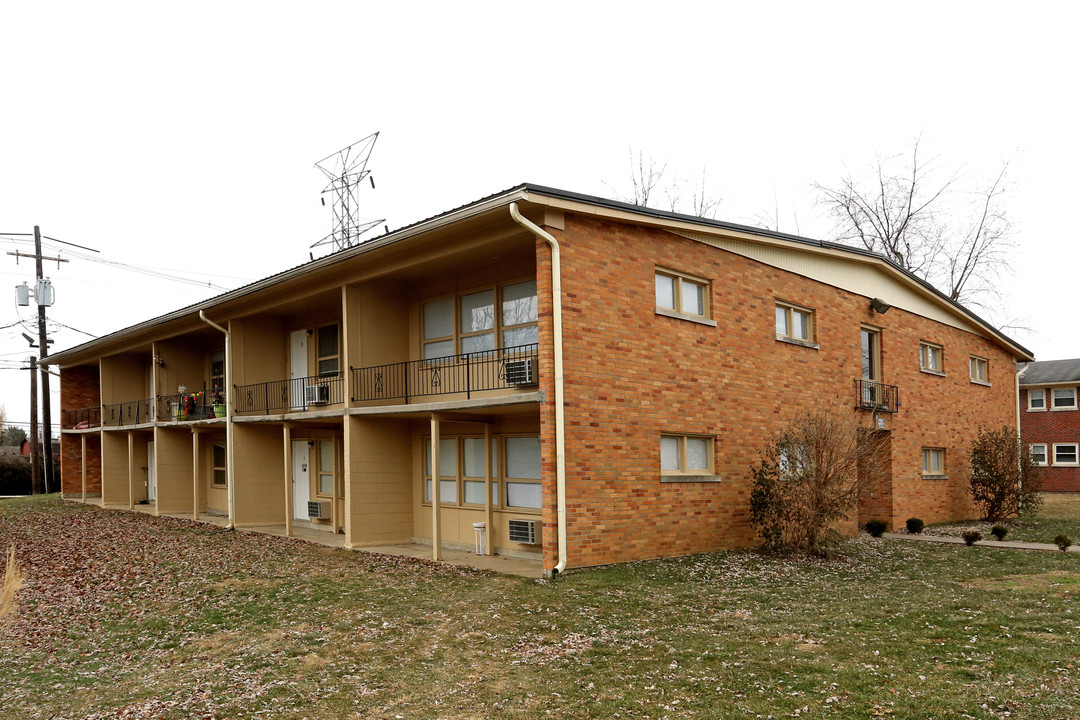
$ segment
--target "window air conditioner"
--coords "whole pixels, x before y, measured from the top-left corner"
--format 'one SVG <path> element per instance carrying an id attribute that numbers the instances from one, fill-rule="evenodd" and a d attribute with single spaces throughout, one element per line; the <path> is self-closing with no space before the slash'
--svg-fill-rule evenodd
<path id="1" fill-rule="evenodd" d="M 509 540 L 513 542 L 532 545 L 538 544 L 538 521 L 534 520 L 522 520 L 512 519 L 508 521 L 509 529 Z"/>
<path id="2" fill-rule="evenodd" d="M 536 384 L 534 372 L 534 358 L 528 358 L 526 359 L 507 361 L 505 364 L 505 369 L 506 381 L 508 385 L 517 386 L 532 385 Z"/>
<path id="3" fill-rule="evenodd" d="M 329 404 L 330 399 L 329 384 L 317 384 L 315 385 L 310 385 L 305 388 L 305 403 L 308 405 L 324 405 Z"/>
<path id="4" fill-rule="evenodd" d="M 308 510 L 308 516 L 312 519 L 329 519 L 331 511 L 331 502 L 311 501 L 307 502 Z"/>

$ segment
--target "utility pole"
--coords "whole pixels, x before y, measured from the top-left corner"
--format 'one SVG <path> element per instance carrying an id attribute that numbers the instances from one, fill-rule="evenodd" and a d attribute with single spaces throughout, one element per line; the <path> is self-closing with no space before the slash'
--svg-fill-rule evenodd
<path id="1" fill-rule="evenodd" d="M 37 379 L 38 369 L 36 356 L 30 356 L 31 388 L 31 419 L 30 442 L 32 477 L 32 483 L 31 494 L 41 494 L 43 489 L 38 442 L 38 394 Z"/>
<path id="2" fill-rule="evenodd" d="M 43 436 L 45 467 L 44 473 L 46 493 L 53 489 L 57 489 L 54 476 L 51 418 L 51 402 L 49 373 L 44 371 L 41 375 L 43 420 L 44 430 Z M 46 324 L 46 304 L 38 302 L 38 313 L 39 354 L 42 361 L 48 356 L 48 348 Z M 36 274 L 37 286 L 41 287 L 43 279 L 42 254 L 40 226 L 34 225 Z"/>

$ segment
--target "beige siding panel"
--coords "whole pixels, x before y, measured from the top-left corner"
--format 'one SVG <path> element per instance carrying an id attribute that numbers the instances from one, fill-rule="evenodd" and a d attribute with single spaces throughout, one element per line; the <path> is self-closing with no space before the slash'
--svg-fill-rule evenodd
<path id="1" fill-rule="evenodd" d="M 345 452 L 347 501 L 349 510 L 347 540 L 354 547 L 409 542 L 413 536 L 412 437 L 410 421 L 378 418 L 349 417 Z"/>
<path id="2" fill-rule="evenodd" d="M 235 378 L 232 384 L 241 385 L 281 380 L 289 377 L 287 357 L 289 338 L 283 324 L 279 319 L 271 317 L 260 317 L 256 319 L 248 319 L 230 322 L 230 328 L 233 333 L 233 371 Z"/>
<path id="3" fill-rule="evenodd" d="M 127 432 L 101 432 L 102 495 L 102 501 L 103 505 L 127 504 L 129 500 L 128 473 L 128 445 Z"/>
<path id="4" fill-rule="evenodd" d="M 102 404 L 106 405 L 148 399 L 151 394 L 150 382 L 151 362 L 149 353 L 142 355 L 119 355 L 102 358 L 100 368 Z"/>
<path id="5" fill-rule="evenodd" d="M 283 471 L 284 453 L 281 426 L 238 423 L 234 427 L 236 525 L 242 526 L 285 525 L 285 480 Z"/>
<path id="6" fill-rule="evenodd" d="M 722 249 L 870 298 L 877 297 L 891 305 L 939 322 L 986 337 L 986 333 L 957 313 L 951 312 L 899 280 L 881 267 L 844 258 L 819 255 L 790 248 L 756 244 L 744 241 L 690 232 L 678 232 L 676 234 Z"/>
<path id="7" fill-rule="evenodd" d="M 192 449 L 191 432 L 187 430 L 175 430 L 158 427 L 155 431 L 155 441 L 157 496 L 157 513 L 182 513 L 191 512 L 193 502 Z"/>

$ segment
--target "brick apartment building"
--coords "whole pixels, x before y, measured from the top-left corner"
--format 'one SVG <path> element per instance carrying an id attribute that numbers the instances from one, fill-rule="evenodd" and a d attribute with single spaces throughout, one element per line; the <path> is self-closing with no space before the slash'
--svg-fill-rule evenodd
<path id="1" fill-rule="evenodd" d="M 161 514 L 226 514 L 234 526 L 316 527 L 343 534 L 346 547 L 428 544 L 437 559 L 443 547 L 473 548 L 475 522 L 486 522 L 487 552 L 535 558 L 545 571 L 746 546 L 758 542 L 749 523 L 750 468 L 766 441 L 797 411 L 825 402 L 843 404 L 869 430 L 887 434 L 888 485 L 861 503 L 860 520 L 881 516 L 895 526 L 914 515 L 930 522 L 972 517 L 966 453 L 979 425 L 1016 424 L 1016 362 L 1033 360 L 1031 353 L 961 306 L 879 256 L 838 245 L 526 184 L 50 357 L 62 375 L 64 493 L 123 508 L 145 501 Z"/>
<path id="2" fill-rule="evenodd" d="M 1080 385 L 1080 358 L 1026 363 L 1019 366 L 1019 410 L 1022 442 L 1029 450 L 1035 463 L 1042 468 L 1043 489 L 1052 492 L 1080 492 L 1080 414 L 1077 401 L 1077 390 Z"/>

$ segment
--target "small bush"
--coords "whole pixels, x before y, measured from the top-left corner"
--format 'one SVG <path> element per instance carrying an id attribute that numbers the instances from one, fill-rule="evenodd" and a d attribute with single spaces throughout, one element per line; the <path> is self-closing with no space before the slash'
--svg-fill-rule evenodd
<path id="1" fill-rule="evenodd" d="M 1008 532 L 1008 529 L 1002 525 L 994 525 L 990 531 L 991 533 L 997 541 L 1003 541 L 1006 536 Z"/>
<path id="2" fill-rule="evenodd" d="M 1070 537 L 1062 533 L 1057 535 L 1054 539 L 1054 543 L 1064 552 L 1072 545 L 1072 541 Z"/>
<path id="3" fill-rule="evenodd" d="M 924 523 L 920 518 L 908 518 L 906 522 L 906 529 L 909 534 L 921 534 L 924 527 Z"/>
<path id="4" fill-rule="evenodd" d="M 967 546 L 971 546 L 982 539 L 981 532 L 972 530 L 964 532 L 962 536 Z"/>
<path id="5" fill-rule="evenodd" d="M 875 519 L 867 521 L 866 526 L 867 532 L 872 536 L 876 538 L 880 538 L 888 528 L 888 524 L 885 520 Z"/>

